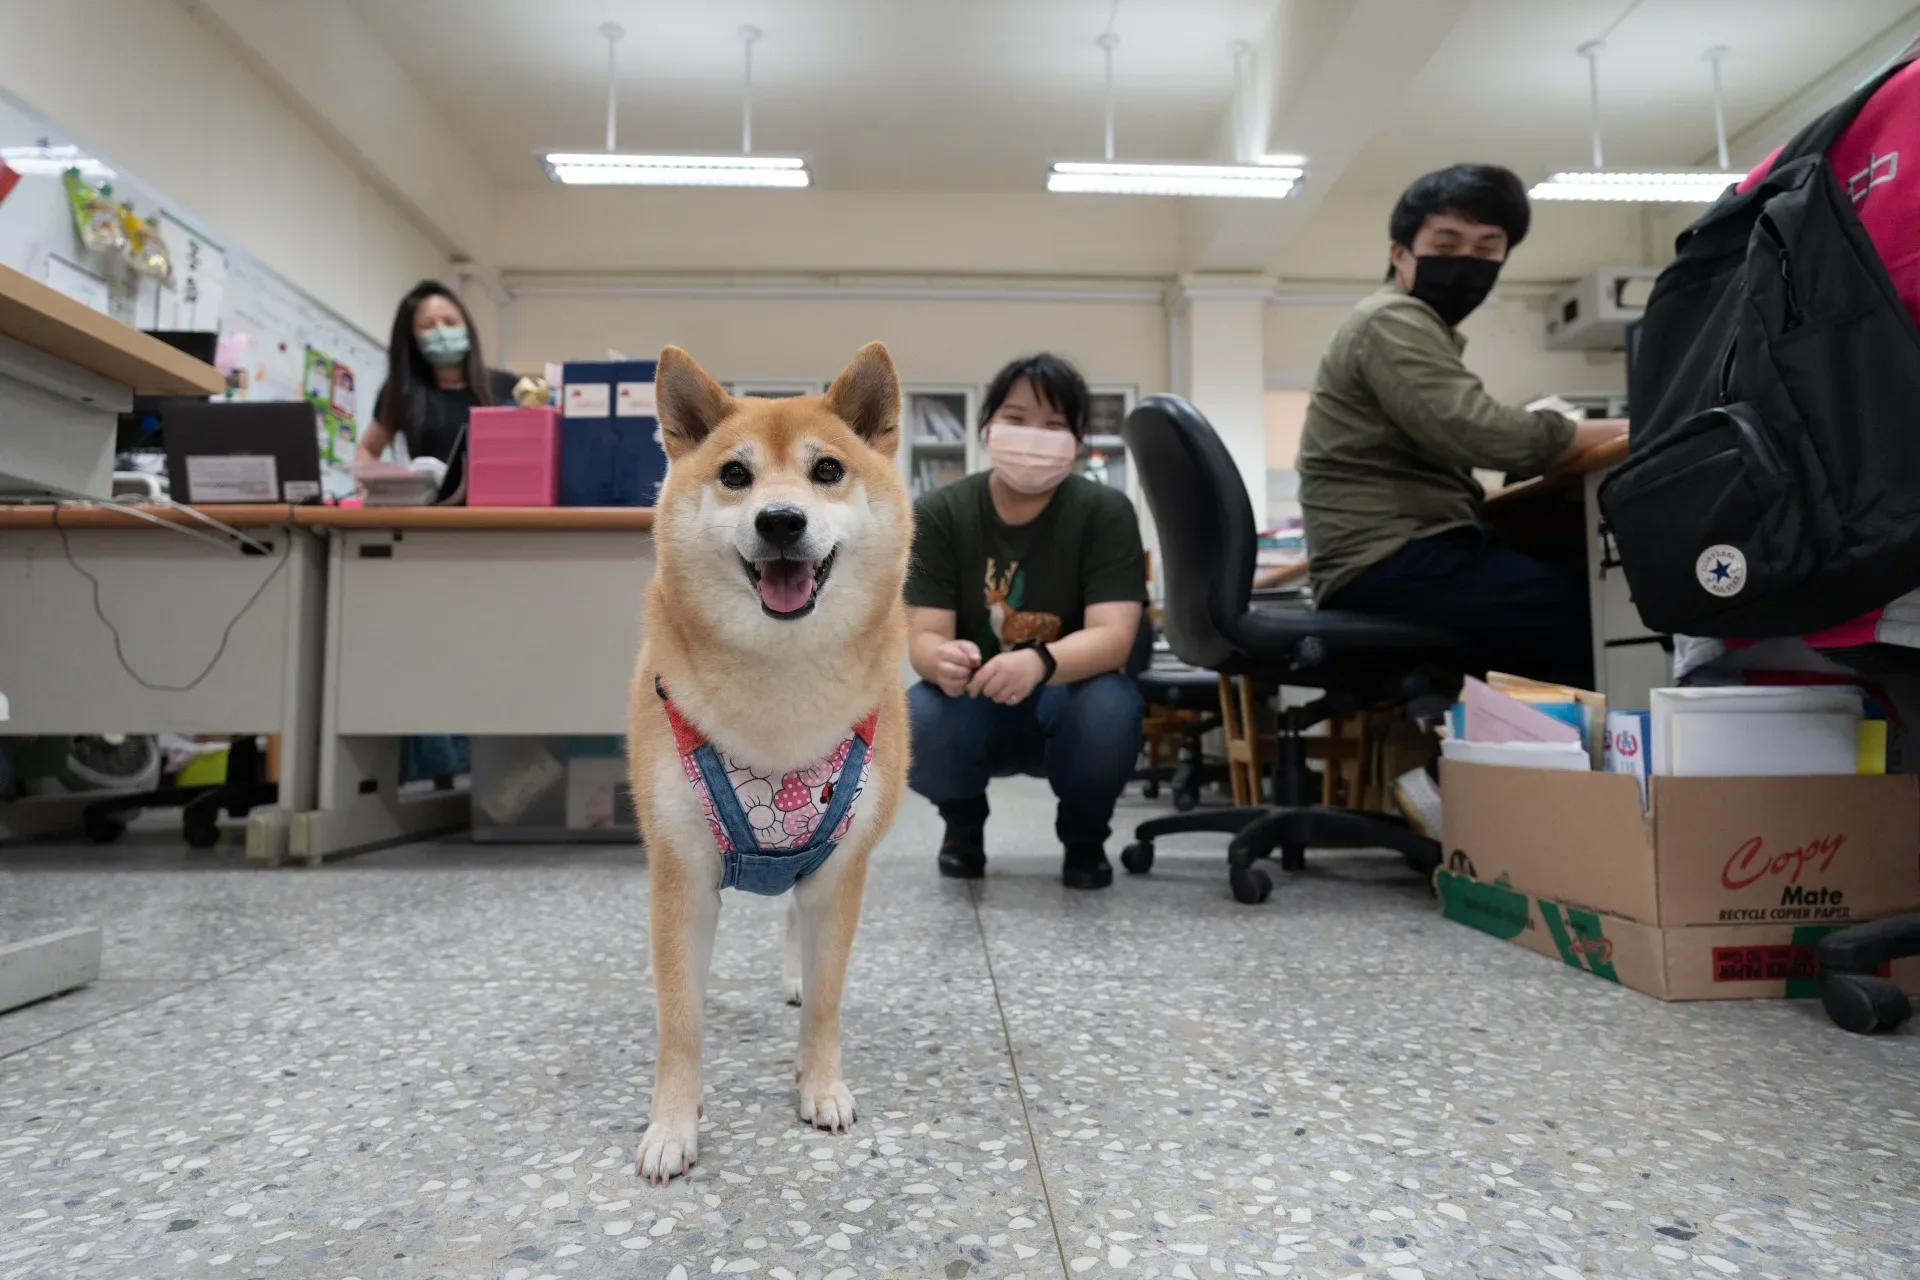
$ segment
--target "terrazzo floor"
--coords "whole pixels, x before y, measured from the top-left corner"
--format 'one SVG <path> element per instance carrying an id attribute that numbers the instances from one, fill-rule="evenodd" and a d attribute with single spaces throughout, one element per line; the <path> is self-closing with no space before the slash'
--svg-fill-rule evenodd
<path id="1" fill-rule="evenodd" d="M 1382 858 L 1326 856 L 1255 909 L 1229 898 L 1219 837 L 1162 842 L 1155 874 L 1091 896 L 1060 889 L 1043 787 L 996 783 L 990 879 L 972 889 L 934 875 L 935 816 L 914 801 L 874 865 L 846 1003 L 847 1069 L 862 1115 L 849 1136 L 815 1134 L 795 1119 L 791 1063 L 799 1013 L 781 1002 L 779 903 L 728 895 L 710 995 L 702 1158 L 692 1177 L 655 1191 L 631 1167 L 649 1104 L 652 1031 L 644 862 L 635 851 L 416 845 L 307 870 L 249 871 L 232 848 L 201 855 L 137 832 L 119 847 L 0 850 L 0 939 L 92 922 L 106 930 L 105 976 L 90 989 L 0 1017 L 0 1277 L 417 1277 L 852 1280 L 856 1277 L 1555 1277 L 1920 1277 L 1920 1036 L 1851 1039 L 1803 1003 L 1666 1006 L 1440 920 L 1423 888 Z"/>

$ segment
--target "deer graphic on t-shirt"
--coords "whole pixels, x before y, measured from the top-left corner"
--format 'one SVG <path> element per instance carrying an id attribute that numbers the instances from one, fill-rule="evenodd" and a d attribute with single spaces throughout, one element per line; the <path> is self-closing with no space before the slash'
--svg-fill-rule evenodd
<path id="1" fill-rule="evenodd" d="M 1003 577 L 996 574 L 996 561 L 989 557 L 986 563 L 985 597 L 992 629 L 1003 647 L 1029 639 L 1036 639 L 1044 643 L 1051 643 L 1059 639 L 1062 628 L 1062 619 L 1050 613 L 1021 611 L 1017 607 L 1019 600 L 1019 562 L 1011 563 Z"/>

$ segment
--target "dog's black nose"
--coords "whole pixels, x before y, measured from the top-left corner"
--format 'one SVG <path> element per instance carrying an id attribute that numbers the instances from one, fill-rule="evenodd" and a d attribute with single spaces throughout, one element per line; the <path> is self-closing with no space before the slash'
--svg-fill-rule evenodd
<path id="1" fill-rule="evenodd" d="M 761 510 L 757 515 L 755 521 L 756 530 L 770 546 L 784 551 L 793 548 L 800 540 L 806 531 L 807 517 L 804 511 L 794 506 L 773 506 Z"/>

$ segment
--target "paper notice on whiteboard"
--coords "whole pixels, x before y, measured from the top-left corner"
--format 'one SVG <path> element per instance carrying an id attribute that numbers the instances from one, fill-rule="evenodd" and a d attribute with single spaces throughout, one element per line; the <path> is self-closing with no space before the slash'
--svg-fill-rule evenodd
<path id="1" fill-rule="evenodd" d="M 220 248 L 165 212 L 160 215 L 161 230 L 173 262 L 173 279 L 170 287 L 162 286 L 158 302 L 158 328 L 163 330 L 211 332 L 219 330 L 227 273 L 227 258 Z"/>
<path id="2" fill-rule="evenodd" d="M 190 503 L 215 503 L 275 502 L 280 500 L 276 459 L 271 455 L 189 455 L 185 460 Z"/>
<path id="3" fill-rule="evenodd" d="M 48 254 L 44 266 L 45 281 L 51 287 L 70 298 L 104 314 L 111 314 L 111 300 L 109 284 L 102 277 L 57 255 Z"/>

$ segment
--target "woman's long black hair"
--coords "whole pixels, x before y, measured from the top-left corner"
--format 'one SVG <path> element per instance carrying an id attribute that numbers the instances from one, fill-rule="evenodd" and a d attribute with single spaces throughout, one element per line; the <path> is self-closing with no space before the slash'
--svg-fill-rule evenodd
<path id="1" fill-rule="evenodd" d="M 430 387 L 436 385 L 434 369 L 421 352 L 413 332 L 414 314 L 421 303 L 434 296 L 446 297 L 458 310 L 469 334 L 469 350 L 463 365 L 467 386 L 477 405 L 493 405 L 495 401 L 479 335 L 458 295 L 439 281 L 423 280 L 411 289 L 397 307 L 390 335 L 387 382 L 374 416 L 384 426 L 407 440 L 410 453 L 413 448 L 412 434 L 417 425 L 409 419 L 410 390 L 415 386 Z"/>

